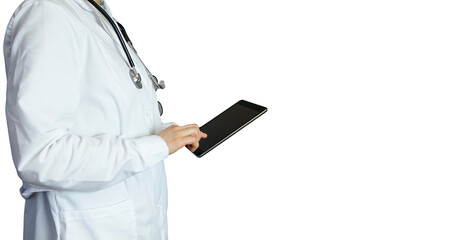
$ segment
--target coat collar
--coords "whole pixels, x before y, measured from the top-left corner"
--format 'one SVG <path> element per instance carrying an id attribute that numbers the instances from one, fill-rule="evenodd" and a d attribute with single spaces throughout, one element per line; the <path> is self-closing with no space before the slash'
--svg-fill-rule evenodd
<path id="1" fill-rule="evenodd" d="M 112 31 L 113 31 L 110 25 L 104 23 L 107 21 L 104 18 L 94 6 L 86 0 L 73 0 L 76 4 L 86 11 L 90 12 L 96 16 L 101 16 L 98 18 L 96 18 L 96 21 L 109 36 L 112 36 Z M 115 21 L 116 21 L 113 17 L 111 12 L 108 6 L 104 0 L 101 0 L 100 4 L 101 6 L 108 14 Z"/>
<path id="2" fill-rule="evenodd" d="M 72 0 L 76 3 L 82 8 L 88 11 L 93 11 L 97 10 L 87 1 L 89 0 Z M 102 0 L 100 1 L 100 5 L 111 17 L 112 15 L 110 9 L 104 0 Z"/>
<path id="3" fill-rule="evenodd" d="M 82 8 L 88 11 L 93 11 L 93 8 L 87 0 L 72 0 L 76 3 Z"/>
<path id="4" fill-rule="evenodd" d="M 116 45 L 121 56 L 124 56 L 123 50 L 120 46 L 119 47 L 120 43 L 112 27 L 97 9 L 95 9 L 93 5 L 86 0 L 73 0 L 76 4 L 84 10 L 88 11 L 89 14 L 93 14 L 96 18 L 92 19 L 86 17 L 82 17 L 82 21 L 84 21 L 88 26 L 94 30 L 94 34 L 104 41 L 110 44 Z M 101 0 L 101 4 L 104 10 L 115 20 L 112 15 L 107 5 L 104 0 Z M 126 65 L 129 65 L 128 61 Z M 106 34 L 101 34 L 104 32 Z"/>

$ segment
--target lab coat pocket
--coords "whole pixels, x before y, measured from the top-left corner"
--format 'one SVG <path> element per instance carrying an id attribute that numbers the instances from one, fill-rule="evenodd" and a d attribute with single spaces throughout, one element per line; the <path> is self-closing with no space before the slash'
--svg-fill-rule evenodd
<path id="1" fill-rule="evenodd" d="M 106 207 L 84 210 L 76 210 L 64 211 L 61 216 L 63 221 L 62 228 L 63 226 L 62 239 L 65 240 L 101 240 L 105 239 L 110 240 L 133 240 L 137 239 L 136 234 L 136 222 L 134 206 L 132 200 L 129 199 Z"/>

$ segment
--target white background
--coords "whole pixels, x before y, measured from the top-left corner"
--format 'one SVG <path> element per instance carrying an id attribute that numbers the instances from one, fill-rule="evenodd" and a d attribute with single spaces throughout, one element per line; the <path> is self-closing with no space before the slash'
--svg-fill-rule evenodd
<path id="1" fill-rule="evenodd" d="M 245 0 L 223 1 L 209 0 L 143 1 L 126 1 L 108 0 L 114 16 L 124 24 L 141 56 L 154 74 L 166 81 L 167 88 L 157 93 L 165 108 L 164 122 L 174 121 L 181 125 L 192 123 L 203 124 L 238 100 L 245 99 L 268 107 L 269 112 L 201 159 L 197 159 L 187 150 L 182 150 L 166 159 L 169 189 L 169 232 L 171 240 L 188 239 L 212 240 L 221 239 L 368 239 L 461 239 L 461 4 L 457 1 L 413 1 L 405 0 L 369 1 Z M 0 239 L 20 239 L 22 235 L 22 218 L 24 201 L 19 194 L 20 181 L 16 174 L 11 157 L 5 118 L 3 113 L 0 122 L 1 155 L 0 160 Z M 20 1 L 3 1 L 0 10 L 0 28 L 3 32 L 12 13 Z M 6 78 L 2 70 L 0 96 L 4 106 Z"/>

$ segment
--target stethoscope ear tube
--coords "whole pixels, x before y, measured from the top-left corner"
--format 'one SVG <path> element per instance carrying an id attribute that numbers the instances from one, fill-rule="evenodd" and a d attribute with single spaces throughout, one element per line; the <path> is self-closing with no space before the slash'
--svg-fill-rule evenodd
<path id="1" fill-rule="evenodd" d="M 149 76 L 152 81 L 154 85 L 155 89 L 156 90 L 160 88 L 160 89 L 164 89 L 165 88 L 165 84 L 163 80 L 162 80 L 159 82 L 157 78 L 152 74 L 150 72 L 146 67 L 147 73 L 148 71 Z"/>
<path id="2" fill-rule="evenodd" d="M 117 23 L 117 24 L 122 34 L 125 39 L 131 46 L 132 47 L 134 48 L 132 43 L 123 25 L 118 22 Z"/>

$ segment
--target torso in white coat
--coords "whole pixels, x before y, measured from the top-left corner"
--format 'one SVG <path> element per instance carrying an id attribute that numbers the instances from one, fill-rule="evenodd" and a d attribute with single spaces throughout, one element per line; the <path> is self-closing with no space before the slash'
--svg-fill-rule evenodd
<path id="1" fill-rule="evenodd" d="M 167 188 L 163 161 L 168 155 L 168 148 L 164 140 L 155 135 L 169 124 L 161 124 L 154 87 L 134 50 L 128 47 L 142 79 L 143 89 L 137 89 L 129 77 L 129 64 L 113 29 L 103 16 L 85 0 L 25 0 L 16 11 L 9 24 L 5 35 L 4 50 L 7 75 L 7 91 L 6 112 L 12 155 L 18 174 L 24 182 L 20 192 L 26 200 L 24 238 L 28 240 L 77 240 L 167 239 Z"/>

